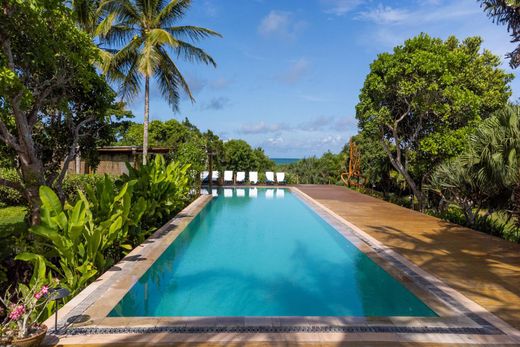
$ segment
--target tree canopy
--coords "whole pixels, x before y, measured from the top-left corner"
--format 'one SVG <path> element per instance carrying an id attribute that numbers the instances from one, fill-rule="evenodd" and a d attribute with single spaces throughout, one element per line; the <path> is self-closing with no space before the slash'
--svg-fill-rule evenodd
<path id="1" fill-rule="evenodd" d="M 364 135 L 380 141 L 392 165 L 404 178 L 418 200 L 422 209 L 423 198 L 422 185 L 428 173 L 443 160 L 460 154 L 464 149 L 467 137 L 478 123 L 506 104 L 511 93 L 508 83 L 514 77 L 499 68 L 500 59 L 487 50 L 481 51 L 481 39 L 477 37 L 470 37 L 461 42 L 454 37 L 449 37 L 446 41 L 421 34 L 406 41 L 403 45 L 395 47 L 392 53 L 381 53 L 370 67 L 370 72 L 366 78 L 356 110 L 359 128 Z"/>
<path id="2" fill-rule="evenodd" d="M 93 64 L 99 57 L 90 37 L 78 28 L 72 18 L 71 11 L 60 0 L 7 0 L 2 2 L 2 10 L 0 14 L 0 40 L 2 44 L 0 54 L 0 139 L 7 148 L 3 150 L 17 163 L 23 184 L 1 179 L 0 183 L 21 191 L 33 207 L 33 217 L 37 218 L 39 202 L 38 187 L 44 184 L 60 189 L 68 164 L 80 150 L 84 157 L 94 157 L 96 145 L 109 138 L 104 132 L 111 131 L 105 126 L 119 107 L 113 103 L 115 95 L 103 78 L 97 74 Z"/>
<path id="3" fill-rule="evenodd" d="M 224 155 L 223 166 L 225 170 L 242 171 L 247 171 L 252 170 L 261 172 L 274 169 L 274 163 L 265 155 L 264 151 L 260 148 L 253 149 L 245 140 L 230 140 L 224 143 Z"/>

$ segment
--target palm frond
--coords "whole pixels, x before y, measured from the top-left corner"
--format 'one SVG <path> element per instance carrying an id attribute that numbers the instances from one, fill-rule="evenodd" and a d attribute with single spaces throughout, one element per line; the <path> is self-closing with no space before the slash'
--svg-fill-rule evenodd
<path id="1" fill-rule="evenodd" d="M 119 22 L 128 22 L 139 23 L 141 16 L 141 14 L 138 8 L 129 0 L 103 0 L 100 5 L 99 10 L 105 13 L 105 16 L 110 13 L 116 13 Z"/>
<path id="2" fill-rule="evenodd" d="M 137 62 L 138 70 L 144 75 L 149 77 L 153 75 L 155 70 L 158 68 L 160 57 L 158 50 L 160 46 L 155 45 L 151 39 L 148 36 L 144 41 L 142 50 L 137 58 Z"/>
<path id="3" fill-rule="evenodd" d="M 175 37 L 165 30 L 163 29 L 157 28 L 155 29 L 151 29 L 147 35 L 147 41 L 151 45 L 155 46 L 159 46 L 166 45 L 171 47 L 174 48 L 179 46 L 179 44 Z"/>
<path id="4" fill-rule="evenodd" d="M 179 46 L 174 49 L 178 56 L 181 56 L 190 62 L 202 62 L 208 65 L 210 64 L 216 67 L 216 63 L 210 55 L 206 53 L 203 49 L 196 47 L 184 41 L 177 40 Z"/>
<path id="5" fill-rule="evenodd" d="M 159 82 L 159 86 L 162 94 L 168 101 L 174 110 L 178 110 L 178 103 L 180 98 L 178 90 L 182 88 L 189 98 L 194 102 L 194 99 L 188 84 L 179 70 L 166 51 L 162 47 L 158 51 L 161 57 L 159 68 L 156 71 L 155 75 Z"/>
<path id="6" fill-rule="evenodd" d="M 138 94 L 141 88 L 142 76 L 138 70 L 137 65 L 137 60 L 135 60 L 128 70 L 123 72 L 120 72 L 119 75 L 124 77 L 120 86 L 119 91 L 120 96 L 124 100 L 130 101 L 134 99 Z"/>
<path id="7" fill-rule="evenodd" d="M 179 21 L 185 14 L 187 10 L 191 5 L 191 0 L 170 0 L 168 4 L 162 8 L 154 20 L 152 24 L 153 27 L 168 27 Z"/>
<path id="8" fill-rule="evenodd" d="M 176 38 L 181 39 L 185 39 L 187 38 L 195 42 L 200 40 L 211 36 L 222 37 L 221 34 L 212 30 L 200 27 L 194 26 L 176 26 L 174 27 L 168 27 L 163 29 L 167 31 L 171 34 Z"/>

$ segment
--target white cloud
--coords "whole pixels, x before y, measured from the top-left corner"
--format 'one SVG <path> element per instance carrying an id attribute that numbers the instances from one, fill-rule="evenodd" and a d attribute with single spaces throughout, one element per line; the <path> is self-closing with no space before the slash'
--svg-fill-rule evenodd
<path id="1" fill-rule="evenodd" d="M 356 120 L 352 117 L 336 117 L 320 115 L 301 122 L 289 124 L 281 122 L 269 123 L 262 121 L 254 123 L 243 123 L 238 130 L 239 133 L 244 134 L 262 134 L 273 133 L 294 132 L 294 131 L 310 133 L 323 131 L 327 132 L 334 131 L 338 131 L 343 132 L 349 130 L 356 130 Z"/>
<path id="2" fill-rule="evenodd" d="M 469 17 L 480 14 L 480 16 L 482 11 L 477 4 L 473 3 L 469 4 L 464 1 L 456 1 L 444 6 L 440 6 L 435 3 L 428 2 L 427 4 L 410 9 L 404 8 L 395 8 L 381 4 L 366 11 L 360 12 L 356 19 L 368 21 L 381 25 L 388 24 L 397 24 L 409 26 L 415 26 L 424 27 L 424 24 L 445 22 L 465 17 Z"/>
<path id="3" fill-rule="evenodd" d="M 263 121 L 259 121 L 261 122 L 250 124 L 244 124 L 240 127 L 239 132 L 243 134 L 257 134 L 277 132 L 283 130 L 288 129 L 288 125 L 281 123 L 267 123 Z"/>
<path id="4" fill-rule="evenodd" d="M 344 15 L 349 12 L 353 10 L 365 2 L 365 0 L 321 0 L 321 3 L 324 8 L 325 13 L 334 14 L 332 15 L 340 16 Z"/>
<path id="5" fill-rule="evenodd" d="M 258 28 L 258 32 L 264 37 L 274 37 L 286 40 L 293 40 L 299 35 L 306 26 L 306 22 L 302 20 L 297 20 L 292 12 L 272 10 L 267 16 L 263 18 Z"/>
<path id="6" fill-rule="evenodd" d="M 382 24 L 397 23 L 402 22 L 408 20 L 410 13 L 407 9 L 396 9 L 389 6 L 385 6 L 380 3 L 377 7 L 367 11 L 360 12 L 358 18 L 371 21 L 378 24 Z"/>
<path id="7" fill-rule="evenodd" d="M 288 70 L 280 75 L 279 78 L 281 81 L 287 84 L 294 84 L 302 79 L 309 70 L 310 64 L 307 59 L 302 57 L 292 62 Z"/>

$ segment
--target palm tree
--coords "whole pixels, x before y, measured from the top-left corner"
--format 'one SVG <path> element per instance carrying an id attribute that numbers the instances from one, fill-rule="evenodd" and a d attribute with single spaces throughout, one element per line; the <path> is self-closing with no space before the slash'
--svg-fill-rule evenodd
<path id="1" fill-rule="evenodd" d="M 145 98 L 143 144 L 143 165 L 147 162 L 148 144 L 149 107 L 150 79 L 155 78 L 161 92 L 175 112 L 177 111 L 180 97 L 179 91 L 180 87 L 193 102 L 194 98 L 186 81 L 171 57 L 172 54 L 185 59 L 190 62 L 200 62 L 216 67 L 215 60 L 203 50 L 186 41 L 196 42 L 210 36 L 222 36 L 218 33 L 209 29 L 193 26 L 176 26 L 191 5 L 191 0 L 103 0 L 100 5 L 100 12 L 103 18 L 97 27 L 96 34 L 99 38 L 101 43 L 114 48 L 114 52 L 109 65 L 105 71 L 108 77 L 120 83 L 119 91 L 122 98 L 130 100 L 140 93 L 142 80 L 144 76 Z"/>

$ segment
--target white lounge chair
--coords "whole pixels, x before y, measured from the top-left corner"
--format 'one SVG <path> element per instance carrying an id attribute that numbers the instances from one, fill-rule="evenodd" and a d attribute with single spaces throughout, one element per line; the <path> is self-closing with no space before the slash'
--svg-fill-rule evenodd
<path id="1" fill-rule="evenodd" d="M 273 184 L 275 182 L 274 179 L 274 172 L 268 172 L 270 171 L 266 172 L 266 183 L 269 184 Z"/>
<path id="2" fill-rule="evenodd" d="M 225 198 L 229 198 L 233 197 L 233 189 L 227 188 L 225 189 L 224 190 L 224 196 Z"/>
<path id="3" fill-rule="evenodd" d="M 255 171 L 255 172 L 250 171 L 249 174 L 249 180 L 251 184 L 257 184 L 258 182 L 258 172 Z"/>
<path id="4" fill-rule="evenodd" d="M 229 171 L 227 170 L 225 171 L 224 172 L 224 184 L 229 183 L 233 184 L 233 171 Z"/>
<path id="5" fill-rule="evenodd" d="M 208 189 L 203 188 L 202 190 L 201 188 L 201 195 L 209 195 L 209 193 Z"/>
<path id="6" fill-rule="evenodd" d="M 209 171 L 205 171 L 201 172 L 200 176 L 201 182 L 204 182 L 208 180 L 209 175 Z"/>
<path id="7" fill-rule="evenodd" d="M 283 172 L 277 172 L 276 175 L 276 179 L 277 183 L 281 184 L 285 184 L 285 173 Z"/>
<path id="8" fill-rule="evenodd" d="M 245 189 L 236 189 L 236 196 L 239 197 L 245 197 Z"/>
<path id="9" fill-rule="evenodd" d="M 218 190 L 216 189 L 212 189 L 212 195 L 213 197 L 217 197 L 218 195 Z"/>
<path id="10" fill-rule="evenodd" d="M 274 197 L 274 189 L 267 189 L 265 195 L 266 193 L 266 199 L 273 199 Z"/>
<path id="11" fill-rule="evenodd" d="M 250 188 L 249 191 L 249 197 L 252 198 L 257 198 L 257 192 L 258 192 L 257 188 Z"/>
<path id="12" fill-rule="evenodd" d="M 212 172 L 212 176 L 211 178 L 213 182 L 219 181 L 218 180 L 220 176 L 219 171 L 214 171 Z"/>
<path id="13" fill-rule="evenodd" d="M 276 192 L 276 198 L 284 198 L 285 192 L 285 190 L 283 189 L 277 189 Z"/>
<path id="14" fill-rule="evenodd" d="M 236 174 L 236 182 L 237 184 L 241 184 L 245 182 L 245 172 L 241 171 L 238 171 Z"/>

